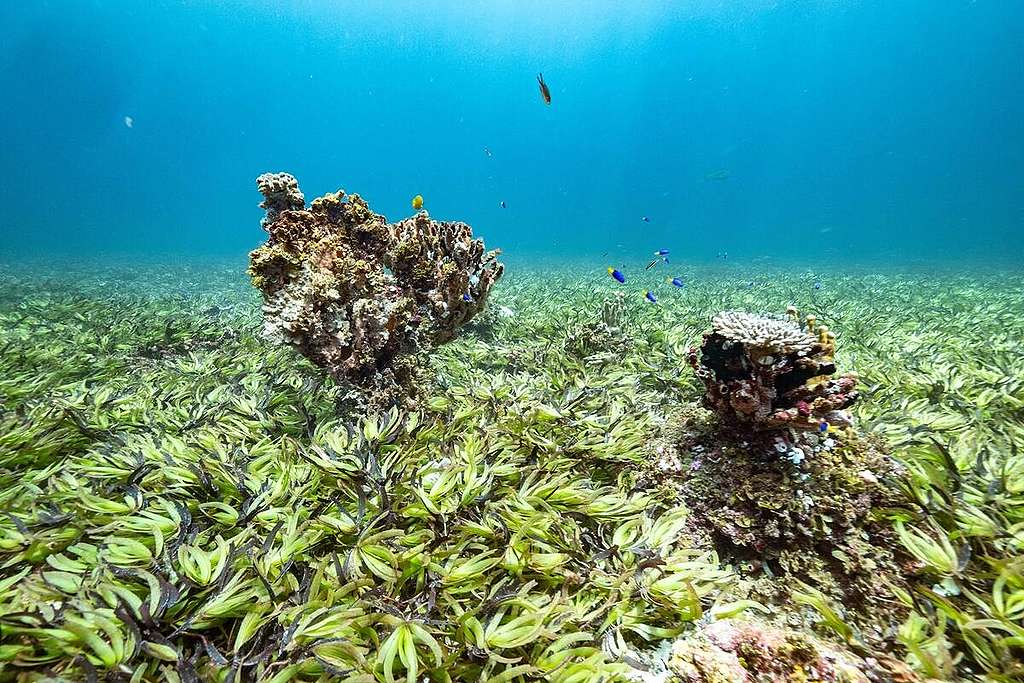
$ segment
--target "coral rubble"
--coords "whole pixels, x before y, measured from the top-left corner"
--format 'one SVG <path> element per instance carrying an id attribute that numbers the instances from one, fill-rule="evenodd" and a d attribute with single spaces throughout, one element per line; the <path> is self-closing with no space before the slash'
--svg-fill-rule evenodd
<path id="1" fill-rule="evenodd" d="M 418 352 L 452 339 L 460 328 L 484 307 L 488 294 L 504 270 L 495 250 L 488 252 L 466 223 L 433 221 L 425 211 L 391 225 L 359 196 L 340 191 L 315 199 L 307 210 L 295 177 L 285 173 L 260 175 L 256 186 L 265 198 L 260 206 L 268 211 L 262 223 L 270 238 L 250 254 L 250 277 L 263 296 L 264 331 L 271 339 L 288 344 L 336 378 L 365 392 L 372 403 L 394 403 L 411 393 L 415 383 Z"/>
<path id="2" fill-rule="evenodd" d="M 706 334 L 700 350 L 692 348 L 687 356 L 706 389 L 705 403 L 725 421 L 735 424 L 745 424 L 760 428 L 790 427 L 807 430 L 817 429 L 821 423 L 848 424 L 850 419 L 842 411 L 853 403 L 857 396 L 855 375 L 848 374 L 835 379 L 828 378 L 837 371 L 833 357 L 834 345 L 826 329 L 815 337 L 812 320 L 804 330 L 793 321 L 739 312 L 722 312 L 713 318 L 713 331 Z"/>
<path id="3" fill-rule="evenodd" d="M 695 633 L 674 643 L 667 665 L 672 683 L 787 683 L 795 681 L 816 681 L 822 683 L 912 683 L 923 680 L 904 664 L 887 656 L 861 657 L 840 646 L 827 643 L 807 634 L 775 627 L 753 620 L 722 620 L 707 625 Z"/>

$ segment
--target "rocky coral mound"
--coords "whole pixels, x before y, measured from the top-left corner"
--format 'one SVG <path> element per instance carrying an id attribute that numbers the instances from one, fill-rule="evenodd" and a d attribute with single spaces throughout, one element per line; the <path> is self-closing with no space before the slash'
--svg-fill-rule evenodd
<path id="1" fill-rule="evenodd" d="M 886 582 L 900 585 L 903 559 L 897 555 L 898 544 L 889 525 L 880 521 L 878 511 L 899 507 L 904 500 L 897 484 L 903 473 L 879 439 L 858 434 L 844 408 L 856 398 L 853 376 L 828 379 L 835 372 L 834 337 L 811 321 L 797 325 L 793 309 L 789 320 L 743 313 L 718 313 L 700 349 L 691 349 L 689 359 L 706 389 L 703 409 L 695 404 L 681 407 L 672 435 L 654 449 L 655 457 L 640 481 L 643 488 L 654 488 L 692 510 L 690 531 L 696 543 L 712 546 L 724 560 L 733 562 L 749 584 L 749 596 L 768 604 L 789 607 L 799 578 L 842 605 L 850 622 L 862 627 L 865 640 L 879 642 L 888 639 L 905 610 L 892 600 Z"/>
<path id="2" fill-rule="evenodd" d="M 851 405 L 857 397 L 855 376 L 848 374 L 836 379 L 829 379 L 836 371 L 833 340 L 825 327 L 815 337 L 813 319 L 803 328 L 794 321 L 740 312 L 723 312 L 714 317 L 712 331 L 704 335 L 702 347 L 689 350 L 688 359 L 706 388 L 705 403 L 728 423 L 755 425 L 760 428 L 792 427 L 805 430 L 818 429 L 822 422 L 846 425 L 849 421 L 843 410 Z"/>
<path id="3" fill-rule="evenodd" d="M 815 681 L 822 683 L 912 683 L 922 680 L 904 664 L 889 657 L 861 657 L 840 646 L 828 643 L 807 634 L 773 627 L 760 622 L 740 620 L 724 620 L 715 622 L 674 643 L 667 666 L 671 683 L 791 683 L 797 681 Z"/>
<path id="4" fill-rule="evenodd" d="M 401 401 L 414 390 L 418 352 L 452 339 L 461 327 L 483 309 L 490 290 L 504 271 L 495 251 L 488 252 L 466 223 L 433 221 L 425 211 L 390 225 L 382 215 L 374 213 L 360 196 L 340 191 L 315 199 L 307 210 L 296 179 L 287 173 L 261 174 L 256 185 L 265 198 L 260 206 L 268 211 L 262 223 L 269 240 L 250 254 L 250 277 L 263 296 L 264 331 L 271 339 L 290 345 L 337 380 L 358 388 L 373 404 L 384 405 Z"/>
<path id="5" fill-rule="evenodd" d="M 848 620 L 863 627 L 867 640 L 884 639 L 886 631 L 899 621 L 902 613 L 882 579 L 898 583 L 902 570 L 893 549 L 900 547 L 889 526 L 877 519 L 877 510 L 898 507 L 903 500 L 895 484 L 902 472 L 877 440 L 857 435 L 852 429 L 824 434 L 816 432 L 760 432 L 744 436 L 725 428 L 707 411 L 691 410 L 679 427 L 674 446 L 665 450 L 676 466 L 654 466 L 659 487 L 690 507 L 696 527 L 727 562 L 731 560 L 750 582 L 751 595 L 765 603 L 787 604 L 797 578 L 814 585 L 844 606 Z"/>

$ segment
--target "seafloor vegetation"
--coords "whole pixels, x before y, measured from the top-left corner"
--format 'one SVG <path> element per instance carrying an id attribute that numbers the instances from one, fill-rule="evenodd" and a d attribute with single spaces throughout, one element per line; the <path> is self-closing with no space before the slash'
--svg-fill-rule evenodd
<path id="1" fill-rule="evenodd" d="M 601 267 L 532 272 L 512 266 L 486 308 L 453 342 L 432 351 L 428 391 L 418 410 L 352 417 L 336 412 L 341 390 L 293 351 L 263 340 L 258 298 L 243 275 L 244 264 L 73 266 L 4 265 L 0 284 L 0 680 L 264 681 L 491 680 L 608 681 L 635 675 L 658 678 L 660 660 L 685 657 L 700 628 L 748 616 L 805 636 L 789 649 L 806 654 L 810 633 L 862 658 L 903 660 L 923 678 L 1007 681 L 1024 677 L 1024 281 L 1018 274 L 849 274 L 688 268 L 686 288 L 663 290 L 656 306 L 604 276 Z M 732 309 L 781 313 L 789 303 L 814 314 L 836 334 L 839 370 L 859 372 L 858 428 L 820 478 L 812 457 L 800 490 L 783 472 L 712 458 L 701 386 L 685 359 L 716 311 Z M 769 680 L 822 680 L 825 675 L 796 666 Z M 761 481 L 781 494 L 750 496 Z M 885 496 L 863 494 L 882 478 Z M 670 656 L 658 643 L 682 637 Z M 891 680 L 911 680 L 890 665 Z"/>

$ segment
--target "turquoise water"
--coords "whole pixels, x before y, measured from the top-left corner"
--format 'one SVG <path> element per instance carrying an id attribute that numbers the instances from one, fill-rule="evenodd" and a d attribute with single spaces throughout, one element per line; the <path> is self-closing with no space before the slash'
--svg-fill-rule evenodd
<path id="1" fill-rule="evenodd" d="M 0 16 L 0 681 L 443 681 L 660 682 L 685 679 L 783 681 L 825 677 L 847 654 L 870 679 L 986 681 L 1024 681 L 1024 246 L 1024 99 L 1021 1 L 899 0 L 517 1 L 7 0 Z M 291 176 L 263 178 L 267 213 L 254 181 L 265 171 L 295 174 L 307 200 L 344 187 L 396 224 L 385 231 L 356 204 L 328 200 L 300 213 Z M 416 194 L 434 219 L 467 221 L 501 256 L 505 275 L 456 229 L 409 217 Z"/>
<path id="2" fill-rule="evenodd" d="M 670 246 L 685 262 L 712 263 L 721 256 L 754 269 L 760 261 L 908 263 L 959 260 L 968 264 L 1021 263 L 1024 173 L 1024 96 L 1019 31 L 1024 5 L 1010 2 L 605 2 L 182 2 L 6 2 L 1 9 L 0 84 L 4 142 L 0 148 L 3 253 L 7 255 L 175 254 L 178 258 L 243 255 L 263 239 L 254 177 L 264 171 L 291 171 L 309 198 L 340 187 L 360 193 L 391 220 L 410 214 L 409 198 L 422 193 L 433 218 L 465 220 L 515 262 L 584 258 L 596 266 L 640 260 L 653 249 Z M 534 77 L 543 71 L 554 101 L 545 107 Z"/>

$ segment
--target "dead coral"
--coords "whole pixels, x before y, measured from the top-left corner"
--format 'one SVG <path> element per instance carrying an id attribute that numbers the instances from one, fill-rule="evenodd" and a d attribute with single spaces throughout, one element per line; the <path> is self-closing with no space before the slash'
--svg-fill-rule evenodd
<path id="1" fill-rule="evenodd" d="M 481 310 L 493 285 L 502 274 L 503 266 L 464 223 L 432 221 L 425 211 L 392 225 L 371 210 L 361 197 L 340 191 L 315 199 L 307 210 L 297 183 L 289 174 L 265 174 L 256 179 L 267 215 L 262 224 L 269 234 L 268 241 L 250 254 L 249 272 L 255 286 L 263 292 L 264 331 L 270 338 L 290 345 L 338 380 L 360 388 L 372 403 L 382 405 L 400 401 L 414 392 L 418 352 L 454 338 L 457 330 Z"/>
<path id="2" fill-rule="evenodd" d="M 453 339 L 457 330 L 482 310 L 491 287 L 503 272 L 503 265 L 497 262 L 498 251 L 485 252 L 483 240 L 473 239 L 471 226 L 460 222 L 439 222 L 431 220 L 424 210 L 389 227 L 389 249 L 383 260 L 399 282 L 405 283 L 418 306 L 425 308 L 433 323 L 429 327 L 434 345 Z"/>
<path id="3" fill-rule="evenodd" d="M 738 312 L 723 312 L 713 318 L 713 330 L 705 335 L 701 348 L 689 350 L 688 359 L 706 389 L 705 402 L 725 422 L 748 425 L 760 429 L 784 426 L 808 430 L 817 429 L 821 423 L 847 424 L 850 420 L 843 411 L 857 399 L 855 375 L 845 375 L 837 379 L 828 378 L 837 371 L 833 357 L 834 346 L 827 333 L 816 337 L 789 320 Z"/>
<path id="4" fill-rule="evenodd" d="M 280 212 L 286 210 L 302 210 L 305 205 L 304 196 L 299 189 L 297 181 L 292 175 L 285 173 L 266 173 L 257 178 L 257 187 L 260 193 L 264 195 L 265 199 L 259 206 L 268 211 L 263 221 L 264 228 L 268 222 L 275 220 Z"/>
<path id="5" fill-rule="evenodd" d="M 901 662 L 885 655 L 864 658 L 842 647 L 796 631 L 776 628 L 757 621 L 735 620 L 721 620 L 704 627 L 695 634 L 674 642 L 668 665 L 673 683 L 789 683 L 797 681 L 828 683 L 914 683 L 922 680 Z"/>

